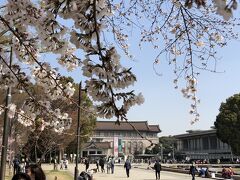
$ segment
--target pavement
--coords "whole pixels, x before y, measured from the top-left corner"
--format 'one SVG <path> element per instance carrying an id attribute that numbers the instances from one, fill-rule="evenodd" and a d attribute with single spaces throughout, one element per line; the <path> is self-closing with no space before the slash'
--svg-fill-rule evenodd
<path id="1" fill-rule="evenodd" d="M 132 165 L 132 169 L 130 171 L 130 176 L 131 177 L 127 178 L 125 170 L 123 166 L 124 165 L 115 165 L 115 170 L 114 174 L 110 174 L 98 172 L 93 174 L 93 179 L 96 180 L 112 180 L 116 179 L 123 180 L 123 179 L 130 180 L 155 180 L 155 174 L 154 170 L 148 170 L 146 167 L 148 166 L 143 166 L 140 168 L 136 166 Z M 165 171 L 161 171 L 161 180 L 190 180 L 192 179 L 190 175 L 178 173 L 169 172 Z M 74 172 L 75 164 L 69 164 L 67 170 L 62 170 L 65 171 L 69 171 L 74 176 Z M 46 164 L 42 164 L 42 168 L 45 170 L 51 170 L 53 169 L 53 165 Z M 83 164 L 79 164 L 79 172 L 80 172 L 85 170 L 85 166 Z M 88 169 L 93 169 L 97 168 L 95 164 L 90 164 L 90 168 Z M 204 179 L 200 177 L 199 177 L 194 178 L 197 180 Z M 203 178 L 205 179 L 209 179 L 210 178 Z"/>

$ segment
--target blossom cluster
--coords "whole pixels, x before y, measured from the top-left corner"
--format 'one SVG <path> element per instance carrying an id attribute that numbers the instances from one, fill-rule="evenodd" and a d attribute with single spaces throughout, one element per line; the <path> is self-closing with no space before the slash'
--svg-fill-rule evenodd
<path id="1" fill-rule="evenodd" d="M 54 100 L 63 99 L 67 99 L 74 103 L 73 97 L 75 90 L 71 82 L 62 82 L 62 74 L 50 63 L 55 59 L 44 59 L 49 54 L 57 54 L 57 62 L 69 71 L 80 68 L 82 69 L 82 75 L 88 79 L 85 82 L 88 95 L 96 102 L 96 114 L 101 117 L 108 118 L 116 117 L 124 119 L 129 108 L 134 105 L 143 103 L 143 94 L 135 95 L 133 91 L 126 91 L 136 80 L 135 75 L 131 72 L 131 68 L 122 67 L 120 63 L 120 56 L 115 48 L 104 42 L 103 37 L 103 32 L 106 31 L 109 25 L 109 17 L 113 16 L 113 12 L 108 1 L 104 0 L 95 0 L 91 1 L 87 0 L 80 1 L 54 0 L 42 0 L 38 2 L 29 0 L 8 0 L 4 9 L 0 15 L 0 26 L 3 31 L 6 31 L 6 36 L 10 43 L 0 43 L 0 48 L 1 54 L 7 54 L 12 47 L 14 58 L 10 64 L 9 57 L 1 55 L 1 69 L 0 74 L 1 88 L 10 86 L 25 92 L 30 96 L 17 111 L 17 121 L 26 126 L 36 126 L 42 131 L 47 126 L 53 127 L 54 131 L 61 132 L 70 126 L 72 120 L 67 113 L 62 112 L 59 108 L 53 109 L 51 104 Z M 39 95 L 34 94 L 30 87 L 31 82 L 35 84 L 43 90 L 45 94 Z M 13 118 L 15 115 L 16 106 L 12 104 L 9 107 L 9 117 Z M 69 21 L 74 23 L 73 27 L 65 26 L 63 21 Z M 118 39 L 122 41 L 126 40 L 127 36 L 120 38 L 121 31 L 119 31 Z M 78 57 L 79 51 L 82 58 Z M 122 43 L 123 47 L 128 45 Z"/>
<path id="2" fill-rule="evenodd" d="M 142 39 L 141 37 L 140 48 L 143 43 L 149 42 L 156 49 L 158 49 L 163 40 L 164 42 L 163 48 L 159 50 L 159 53 L 156 57 L 154 64 L 154 68 L 157 74 L 162 74 L 157 72 L 157 65 L 159 65 L 159 60 L 163 60 L 166 59 L 168 64 L 173 66 L 173 71 L 177 78 L 173 81 L 176 83 L 175 88 L 178 88 L 179 84 L 183 84 L 183 88 L 181 88 L 185 98 L 189 99 L 193 89 L 196 93 L 196 87 L 192 88 L 188 80 L 191 77 L 197 78 L 202 70 L 217 72 L 217 59 L 218 61 L 216 47 L 222 47 L 226 46 L 228 40 L 238 38 L 238 34 L 234 32 L 233 27 L 240 23 L 232 17 L 232 9 L 236 9 L 236 0 L 232 0 L 228 5 L 226 0 L 214 0 L 214 2 L 198 0 L 194 1 L 184 0 L 173 0 L 171 1 L 163 1 L 156 6 L 156 4 L 148 4 L 143 2 L 144 6 L 139 5 L 138 3 L 129 5 L 129 9 L 125 14 L 127 18 L 134 14 L 134 9 L 140 9 L 142 8 L 147 18 L 154 20 L 149 26 L 144 24 L 141 33 Z M 199 119 L 199 115 L 196 111 L 196 99 L 191 97 L 192 103 L 190 113 L 194 115 L 197 121 Z M 183 79 L 186 83 L 178 83 L 179 79 Z M 138 16 L 139 23 L 142 17 Z M 195 109 L 191 110 L 193 106 Z"/>
<path id="3" fill-rule="evenodd" d="M 126 119 L 126 115 L 131 106 L 143 104 L 144 99 L 141 93 L 136 95 L 133 90 L 129 90 L 137 79 L 131 69 L 121 65 L 120 56 L 113 44 L 116 42 L 129 58 L 128 30 L 137 28 L 141 31 L 140 48 L 142 43 L 150 42 L 156 50 L 160 47 L 161 41 L 165 41 L 164 47 L 156 58 L 155 62 L 160 62 L 163 53 L 167 53 L 168 63 L 173 65 L 176 79 L 182 78 L 187 82 L 182 91 L 186 99 L 190 97 L 193 101 L 191 113 L 198 116 L 196 105 L 196 85 L 192 81 L 199 76 L 199 70 L 211 70 L 216 73 L 215 63 L 209 63 L 209 59 L 213 58 L 216 62 L 216 46 L 224 47 L 229 39 L 238 37 L 232 31 L 233 22 L 231 9 L 236 9 L 236 1 L 232 0 L 228 8 L 225 0 L 214 0 L 213 5 L 206 1 L 198 0 L 193 1 L 183 0 L 159 1 L 150 4 L 148 0 L 134 1 L 130 0 L 129 3 L 100 0 L 42 0 L 38 1 L 28 0 L 8 0 L 0 14 L 0 22 L 1 36 L 8 40 L 0 43 L 0 76 L 1 88 L 12 87 L 26 92 L 31 97 L 20 111 L 27 114 L 35 113 L 36 117 L 42 115 L 44 120 L 43 126 L 54 126 L 57 131 L 62 132 L 69 124 L 70 120 L 65 113 L 57 114 L 51 105 L 53 100 L 66 99 L 77 105 L 72 98 L 75 91 L 71 82 L 62 82 L 63 77 L 60 71 L 53 67 L 55 61 L 68 71 L 81 69 L 80 75 L 84 76 L 87 93 L 95 103 L 96 114 L 101 117 L 108 118 Z M 35 83 L 45 92 L 40 101 L 29 89 L 31 83 Z M 13 49 L 14 59 L 11 64 L 7 55 Z M 23 118 L 19 122 L 28 121 Z M 152 23 L 145 23 L 148 19 Z M 108 38 L 109 33 L 112 37 Z M 224 19 L 218 15 L 222 15 Z"/>

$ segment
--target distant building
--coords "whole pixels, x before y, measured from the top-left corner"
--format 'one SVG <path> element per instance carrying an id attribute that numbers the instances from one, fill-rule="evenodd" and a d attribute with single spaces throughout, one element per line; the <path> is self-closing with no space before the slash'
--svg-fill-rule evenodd
<path id="1" fill-rule="evenodd" d="M 238 157 L 232 154 L 230 146 L 228 144 L 224 143 L 217 138 L 216 133 L 216 129 L 212 129 L 208 130 L 191 130 L 184 134 L 177 135 L 173 136 L 177 139 L 177 152 L 183 155 L 185 158 L 199 160 L 205 160 L 203 159 L 210 160 L 217 160 L 217 159 L 225 161 L 227 161 L 235 159 Z"/>
<path id="2" fill-rule="evenodd" d="M 141 137 L 133 128 L 129 123 L 123 122 L 119 125 L 115 124 L 115 121 L 96 121 L 96 127 L 93 134 L 91 138 L 91 142 L 84 144 L 82 150 L 82 157 L 93 156 L 97 156 L 98 153 L 100 156 L 104 154 L 107 156 L 127 156 L 137 154 L 144 154 L 145 148 L 151 145 L 149 141 Z M 129 121 L 139 132 L 143 136 L 150 140 L 154 143 L 158 143 L 159 141 L 158 135 L 161 131 L 158 125 L 149 125 L 147 121 Z"/>

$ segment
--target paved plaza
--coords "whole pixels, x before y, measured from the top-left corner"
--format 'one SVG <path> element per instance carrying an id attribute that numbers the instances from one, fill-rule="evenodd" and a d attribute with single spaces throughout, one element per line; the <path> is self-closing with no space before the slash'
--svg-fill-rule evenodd
<path id="1" fill-rule="evenodd" d="M 115 170 L 114 174 L 101 173 L 101 172 L 94 173 L 94 180 L 110 180 L 115 179 L 124 180 L 122 179 L 131 180 L 155 180 L 155 172 L 152 170 L 147 170 L 146 168 L 142 167 L 143 168 L 139 167 L 137 168 L 133 166 L 133 167 L 130 171 L 130 176 L 131 177 L 127 178 L 124 167 L 123 166 L 117 165 L 115 165 Z M 161 172 L 161 180 L 190 180 L 192 179 L 190 175 L 185 174 L 162 171 Z M 73 164 L 69 164 L 68 171 L 70 171 L 73 176 L 74 173 L 74 169 L 75 165 Z M 43 169 L 49 170 L 53 168 L 53 166 L 47 165 L 43 165 Z M 81 164 L 79 164 L 79 168 L 80 172 L 84 170 L 85 166 Z M 96 168 L 95 164 L 91 164 L 89 169 Z M 198 180 L 203 179 L 198 177 L 196 177 L 196 180 Z M 204 179 L 205 179 L 209 179 L 207 178 L 205 178 Z"/>

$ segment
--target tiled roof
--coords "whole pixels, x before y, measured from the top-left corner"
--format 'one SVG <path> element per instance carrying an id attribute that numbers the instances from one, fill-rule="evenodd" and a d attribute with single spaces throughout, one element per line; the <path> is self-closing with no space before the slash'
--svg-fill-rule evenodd
<path id="1" fill-rule="evenodd" d="M 150 131 L 158 132 L 162 132 L 161 131 L 159 127 L 159 125 L 149 125 Z"/>
<path id="2" fill-rule="evenodd" d="M 115 121 L 97 121 L 96 124 L 96 129 L 94 130 L 112 130 L 116 131 L 120 130 L 131 131 L 133 130 L 132 126 L 129 123 L 125 122 L 120 122 L 120 125 L 116 124 Z M 129 121 L 138 131 L 153 132 L 160 133 L 161 131 L 159 127 L 159 125 L 148 125 L 147 121 Z"/>
<path id="3" fill-rule="evenodd" d="M 111 148 L 110 142 L 95 142 L 91 141 L 91 142 L 84 143 L 83 148 L 84 149 L 107 149 Z"/>

